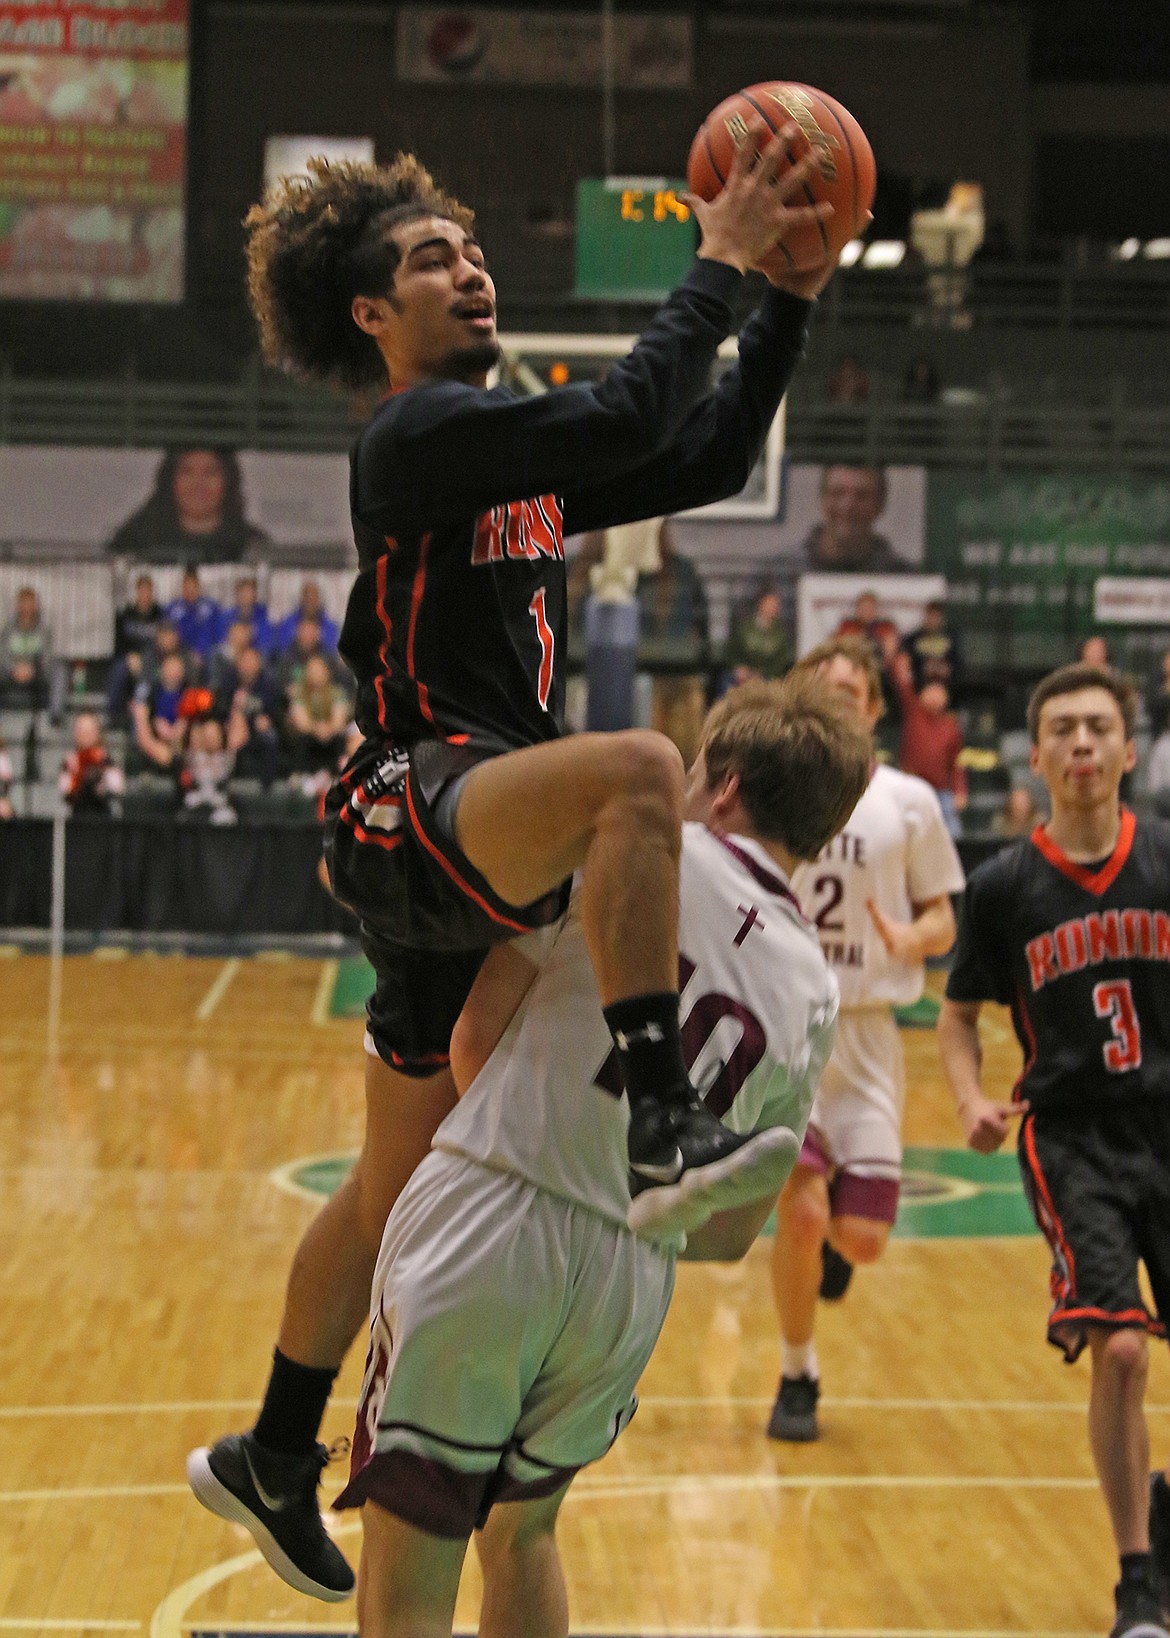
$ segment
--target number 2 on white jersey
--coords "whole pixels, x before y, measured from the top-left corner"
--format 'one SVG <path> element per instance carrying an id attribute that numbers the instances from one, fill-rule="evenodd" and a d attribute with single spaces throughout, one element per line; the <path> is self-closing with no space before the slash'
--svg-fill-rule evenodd
<path id="1" fill-rule="evenodd" d="M 545 609 L 546 590 L 542 586 L 534 595 L 528 607 L 535 620 L 541 651 L 541 660 L 537 682 L 537 697 L 541 709 L 547 710 L 552 681 L 555 638 L 548 621 Z"/>
<path id="2" fill-rule="evenodd" d="M 1141 1045 L 1140 1026 L 1133 999 L 1130 979 L 1097 983 L 1093 989 L 1092 996 L 1095 1012 L 1099 1018 L 1111 1020 L 1112 1038 L 1103 1045 L 1103 1056 L 1106 1069 L 1112 1073 L 1122 1073 L 1141 1067 Z"/>

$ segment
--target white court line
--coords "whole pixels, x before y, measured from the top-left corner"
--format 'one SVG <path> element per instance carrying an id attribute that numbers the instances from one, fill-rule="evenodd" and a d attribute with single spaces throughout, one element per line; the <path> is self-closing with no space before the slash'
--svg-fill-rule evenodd
<path id="1" fill-rule="evenodd" d="M 1087 1401 L 946 1399 L 942 1398 L 885 1398 L 857 1396 L 826 1396 L 819 1402 L 826 1407 L 888 1411 L 944 1411 L 1034 1414 L 1065 1413 L 1086 1414 Z M 0 1406 L 0 1419 L 64 1418 L 149 1414 L 181 1414 L 256 1410 L 256 1398 L 151 1402 L 123 1402 Z M 771 1407 L 775 1396 L 646 1396 L 639 1397 L 639 1408 L 703 1408 L 722 1409 Z M 335 1397 L 329 1402 L 339 1409 L 353 1409 L 358 1404 L 357 1398 Z M 1148 1403 L 1143 1408 L 1147 1414 L 1170 1414 L 1170 1404 Z"/>
<path id="2" fill-rule="evenodd" d="M 184 1483 L 112 1487 L 47 1488 L 7 1491 L 0 1491 L 0 1504 L 51 1501 L 67 1501 L 179 1495 L 190 1495 L 190 1487 Z"/>
<path id="3" fill-rule="evenodd" d="M 84 1630 L 119 1631 L 141 1631 L 142 1621 L 103 1619 L 42 1618 L 0 1618 L 0 1630 L 39 1630 L 43 1629 L 67 1631 Z"/>
<path id="4" fill-rule="evenodd" d="M 196 1012 L 196 1019 L 202 1022 L 210 1018 L 239 970 L 241 963 L 240 958 L 229 958 L 202 999 Z"/>
<path id="5" fill-rule="evenodd" d="M 323 962 L 310 1014 L 311 1023 L 315 1026 L 323 1026 L 330 1022 L 330 1006 L 340 964 L 337 959 L 330 959 Z"/>

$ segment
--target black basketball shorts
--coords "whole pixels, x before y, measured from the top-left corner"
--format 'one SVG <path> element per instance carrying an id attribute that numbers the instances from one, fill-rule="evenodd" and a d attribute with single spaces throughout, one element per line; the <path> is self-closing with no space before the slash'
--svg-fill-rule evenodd
<path id="1" fill-rule="evenodd" d="M 1114 1106 L 1028 1114 L 1020 1124 L 1019 1153 L 1026 1194 L 1053 1256 L 1050 1284 L 1053 1305 L 1048 1322 L 1048 1339 L 1071 1363 L 1086 1345 L 1089 1326 L 1142 1328 L 1157 1336 L 1166 1336 L 1163 1319 L 1170 1311 L 1170 1107 L 1164 1099 L 1118 1101 Z M 1147 1309 L 1139 1282 L 1139 1261 L 1145 1264 L 1156 1313 Z"/>
<path id="2" fill-rule="evenodd" d="M 369 1033 L 379 1057 L 396 1070 L 415 1076 L 430 1075 L 447 1063 L 450 1034 L 485 955 L 493 945 L 553 923 L 567 908 L 570 883 L 525 907 L 515 908 L 499 898 L 454 843 L 451 805 L 441 799 L 481 761 L 509 748 L 425 740 L 407 751 L 379 742 L 364 742 L 325 799 L 325 856 L 334 895 L 359 916 L 363 948 L 378 979 L 367 1008 Z"/>

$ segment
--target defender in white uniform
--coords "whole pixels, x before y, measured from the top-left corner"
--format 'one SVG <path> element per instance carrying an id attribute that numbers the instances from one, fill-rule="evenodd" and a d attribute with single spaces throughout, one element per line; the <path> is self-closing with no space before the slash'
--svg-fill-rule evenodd
<path id="1" fill-rule="evenodd" d="M 875 1261 L 883 1251 L 897 1212 L 902 1156 L 901 1132 L 905 1092 L 902 1048 L 892 1008 L 916 1002 L 923 993 L 926 956 L 946 953 L 956 936 L 950 895 L 963 889 L 964 875 L 934 792 L 922 779 L 876 764 L 865 792 L 842 832 L 793 876 L 793 885 L 840 985 L 841 1010 L 832 1058 L 819 1086 L 798 1165 L 781 1196 L 773 1255 L 773 1284 L 782 1335 L 783 1374 L 767 1432 L 777 1439 L 804 1441 L 818 1437 L 816 1410 L 819 1382 L 814 1336 L 817 1296 L 840 1297 L 855 1263 Z M 801 660 L 798 670 L 813 669 L 850 701 L 871 734 L 882 709 L 880 675 L 865 641 L 844 636 L 824 644 Z"/>
<path id="2" fill-rule="evenodd" d="M 370 1351 L 358 1415 L 351 1479 L 337 1506 L 365 1505 L 358 1620 L 364 1635 L 449 1630 L 467 1540 L 496 1510 L 479 1539 L 485 1574 L 484 1633 L 565 1634 L 567 1610 L 553 1533 L 557 1507 L 576 1469 L 603 1456 L 636 1409 L 634 1390 L 666 1317 L 680 1242 L 655 1244 L 630 1232 L 625 1139 L 628 1111 L 575 906 L 561 925 L 492 953 L 451 1045 L 453 1068 L 467 1091 L 390 1215 L 374 1280 Z M 868 775 L 869 736 L 816 679 L 748 685 L 715 706 L 688 785 L 688 814 L 682 849 L 680 939 L 682 1035 L 689 1067 L 708 1104 L 736 1131 L 775 1130 L 778 1172 L 791 1169 L 832 1040 L 838 988 L 786 881 L 797 856 L 812 857 L 852 809 Z M 688 1256 L 741 1256 L 769 1214 L 774 1193 L 692 1227 Z"/>

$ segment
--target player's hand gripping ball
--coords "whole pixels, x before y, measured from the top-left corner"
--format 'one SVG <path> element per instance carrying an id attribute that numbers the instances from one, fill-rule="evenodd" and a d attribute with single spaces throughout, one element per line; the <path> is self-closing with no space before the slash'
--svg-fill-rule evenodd
<path id="1" fill-rule="evenodd" d="M 752 122 L 756 123 L 758 149 L 792 123 L 800 130 L 785 148 L 788 168 L 813 151 L 817 166 L 790 203 L 814 205 L 827 200 L 835 209 L 826 219 L 794 228 L 761 266 L 761 271 L 779 274 L 807 271 L 837 260 L 845 244 L 857 236 L 867 223 L 875 192 L 876 170 L 872 149 L 857 120 L 839 103 L 813 87 L 787 82 L 766 82 L 750 86 L 725 99 L 711 112 L 695 136 L 688 159 L 687 178 L 690 191 L 706 201 L 715 198 L 726 181 L 736 149 L 748 138 Z"/>

